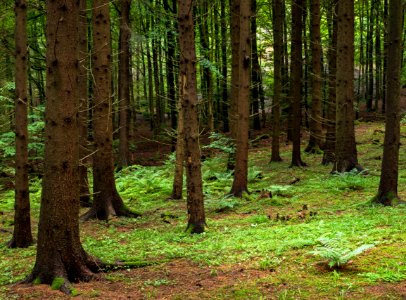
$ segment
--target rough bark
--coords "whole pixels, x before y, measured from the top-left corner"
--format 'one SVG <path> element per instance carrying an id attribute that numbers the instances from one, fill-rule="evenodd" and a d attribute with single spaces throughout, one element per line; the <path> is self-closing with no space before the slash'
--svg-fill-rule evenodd
<path id="1" fill-rule="evenodd" d="M 187 229 L 192 233 L 203 233 L 206 224 L 205 217 L 201 169 L 199 141 L 199 134 L 197 108 L 196 68 L 196 59 L 193 17 L 193 0 L 178 0 L 178 19 L 179 33 L 180 55 L 180 95 L 185 121 L 185 133 L 184 137 L 185 147 L 186 172 L 187 186 L 187 199 L 188 221 Z"/>
<path id="2" fill-rule="evenodd" d="M 95 218 L 103 220 L 107 220 L 110 215 L 125 216 L 135 216 L 125 207 L 123 202 L 116 189 L 115 183 L 112 144 L 112 122 L 111 113 L 112 109 L 111 96 L 111 59 L 110 36 L 110 21 L 108 0 L 93 0 L 93 16 L 92 20 L 93 32 L 93 40 L 92 67 L 93 77 L 94 103 L 95 107 L 93 116 L 94 136 L 94 142 L 95 152 L 93 156 L 93 186 L 94 198 L 92 207 L 86 214 L 82 216 L 82 220 L 86 220 L 90 218 Z"/>
<path id="3" fill-rule="evenodd" d="M 260 68 L 258 51 L 257 42 L 257 24 L 256 20 L 257 6 L 257 0 L 251 0 L 251 9 L 252 13 L 250 30 L 251 34 L 251 47 L 252 57 L 251 80 L 251 109 L 253 117 L 253 130 L 261 130 L 261 124 L 259 111 L 260 99 L 261 75 L 261 68 Z"/>
<path id="4" fill-rule="evenodd" d="M 388 60 L 387 71 L 387 86 L 386 109 L 386 117 L 385 130 L 384 147 L 379 188 L 378 193 L 374 200 L 376 202 L 385 205 L 393 205 L 399 202 L 397 187 L 398 187 L 398 176 L 400 137 L 400 120 L 401 116 L 400 107 L 400 88 L 401 70 L 402 48 L 402 2 L 399 0 L 389 0 L 389 36 L 388 55 L 391 59 Z"/>
<path id="5" fill-rule="evenodd" d="M 181 99 L 179 99 L 178 108 L 178 125 L 177 130 L 176 153 L 176 157 L 175 166 L 174 179 L 172 192 L 171 199 L 182 199 L 183 184 L 184 164 L 185 157 L 184 140 L 184 112 L 182 106 Z"/>
<path id="6" fill-rule="evenodd" d="M 87 158 L 90 154 L 88 147 L 88 123 L 87 125 L 88 117 L 88 68 L 89 64 L 88 55 L 87 24 L 87 9 L 86 0 L 80 0 L 79 9 L 79 21 L 78 25 L 79 37 L 78 51 L 79 59 L 79 80 L 78 84 L 79 102 L 78 123 L 79 121 L 79 156 L 80 160 L 79 167 L 80 201 L 82 207 L 91 207 L 90 194 L 88 182 L 88 175 Z"/>
<path id="7" fill-rule="evenodd" d="M 120 0 L 120 16 L 119 53 L 119 75 L 118 79 L 119 117 L 119 147 L 118 164 L 119 168 L 128 166 L 130 162 L 129 141 L 129 132 L 130 112 L 129 108 L 130 100 L 130 42 L 131 35 L 130 26 L 130 14 L 131 0 Z"/>
<path id="8" fill-rule="evenodd" d="M 282 87 L 282 65 L 283 51 L 282 47 L 283 43 L 283 16 L 282 11 L 283 5 L 282 0 L 276 0 L 272 2 L 273 4 L 273 29 L 274 41 L 273 45 L 274 49 L 274 92 L 272 106 L 272 151 L 271 162 L 277 162 L 282 160 L 280 156 L 280 118 L 281 110 L 280 106 Z"/>
<path id="9" fill-rule="evenodd" d="M 33 243 L 33 239 L 31 229 L 30 206 L 29 190 L 28 171 L 28 119 L 27 113 L 28 111 L 27 82 L 28 75 L 27 70 L 27 31 L 26 27 L 27 19 L 27 6 L 25 0 L 15 0 L 15 7 L 15 67 L 15 145 L 16 149 L 15 162 L 15 203 L 14 226 L 13 235 L 11 241 L 7 244 L 11 248 L 23 248 L 27 247 Z"/>
<path id="10" fill-rule="evenodd" d="M 312 71 L 311 76 L 312 90 L 311 114 L 310 123 L 310 136 L 308 145 L 304 151 L 308 153 L 316 153 L 320 151 L 322 134 L 321 119 L 322 112 L 321 89 L 322 82 L 321 69 L 321 64 L 322 52 L 320 30 L 320 0 L 310 0 L 311 26 L 311 42 L 312 64 Z"/>
<path id="11" fill-rule="evenodd" d="M 78 75 L 78 58 L 77 54 L 78 34 L 78 2 L 74 1 L 55 0 L 47 2 L 47 51 L 46 55 L 47 69 L 47 77 L 46 92 L 47 96 L 46 109 L 44 175 L 42 183 L 42 192 L 36 261 L 32 272 L 26 281 L 51 284 L 58 280 L 62 291 L 69 293 L 69 281 L 87 281 L 95 277 L 94 272 L 98 271 L 98 262 L 86 254 L 81 245 L 79 235 L 79 191 L 78 172 L 79 150 L 77 115 L 79 106 L 77 89 Z"/>
<path id="12" fill-rule="evenodd" d="M 336 86 L 336 99 L 337 103 L 336 122 L 336 160 L 333 168 L 333 172 L 348 172 L 355 168 L 361 171 L 362 167 L 358 164 L 354 127 L 354 107 L 353 103 L 354 93 L 354 0 L 341 0 L 338 5 L 337 26 L 337 57 Z"/>
<path id="13" fill-rule="evenodd" d="M 250 42 L 250 26 L 251 4 L 249 0 L 247 1 L 240 1 L 239 10 L 239 32 L 238 71 L 238 82 L 237 84 L 238 90 L 236 94 L 237 98 L 236 107 L 236 122 L 234 125 L 235 132 L 234 136 L 236 141 L 236 149 L 234 179 L 230 193 L 238 197 L 241 197 L 243 193 L 248 191 L 247 183 L 248 185 L 248 142 L 249 120 L 249 104 L 250 70 L 250 57 L 251 51 Z"/>
<path id="14" fill-rule="evenodd" d="M 301 157 L 300 140 L 301 122 L 302 82 L 302 30 L 303 22 L 302 15 L 305 8 L 305 1 L 301 0 L 292 0 L 292 25 L 291 48 L 291 85 L 290 94 L 292 110 L 292 141 L 293 145 L 292 154 L 291 166 L 297 166 L 302 167 L 307 165 L 302 161 Z"/>

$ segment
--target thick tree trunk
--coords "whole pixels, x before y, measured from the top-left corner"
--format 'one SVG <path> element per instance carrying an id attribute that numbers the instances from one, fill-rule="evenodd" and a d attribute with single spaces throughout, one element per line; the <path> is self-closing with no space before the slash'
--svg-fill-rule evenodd
<path id="1" fill-rule="evenodd" d="M 121 8 L 120 24 L 119 45 L 119 75 L 118 79 L 119 119 L 119 151 L 118 164 L 119 168 L 128 166 L 130 162 L 129 143 L 129 132 L 130 112 L 129 108 L 130 100 L 130 42 L 131 35 L 130 28 L 130 14 L 131 0 L 120 0 Z"/>
<path id="2" fill-rule="evenodd" d="M 402 48 L 402 2 L 399 0 L 390 0 L 389 7 L 389 36 L 388 55 L 391 59 L 388 60 L 387 73 L 387 90 L 386 115 L 385 132 L 384 147 L 379 189 L 374 201 L 384 205 L 393 205 L 399 202 L 397 187 L 398 185 L 398 168 L 400 140 L 400 88 L 401 70 Z"/>
<path id="3" fill-rule="evenodd" d="M 97 262 L 86 254 L 81 245 L 79 235 L 79 191 L 78 172 L 79 150 L 78 129 L 76 117 L 79 105 L 77 84 L 78 80 L 78 58 L 77 54 L 78 34 L 78 2 L 57 0 L 47 2 L 47 91 L 45 141 L 44 175 L 42 185 L 42 193 L 36 261 L 32 272 L 26 281 L 30 282 L 34 281 L 49 284 L 59 281 L 60 289 L 66 293 L 70 292 L 69 281 L 87 281 L 95 277 L 94 272 L 98 271 Z"/>
<path id="4" fill-rule="evenodd" d="M 90 218 L 95 218 L 103 220 L 107 220 L 110 215 L 125 216 L 135 216 L 125 207 L 121 198 L 116 189 L 115 183 L 112 146 L 112 141 L 113 137 L 112 132 L 111 105 L 111 60 L 110 37 L 110 22 L 108 0 L 93 0 L 93 44 L 94 50 L 92 54 L 92 59 L 93 63 L 92 68 L 94 80 L 94 140 L 95 152 L 93 156 L 93 186 L 94 198 L 92 207 L 86 214 L 82 216 L 82 220 L 86 220 Z"/>
<path id="5" fill-rule="evenodd" d="M 354 127 L 354 108 L 353 103 L 354 89 L 354 0 L 341 0 L 338 4 L 337 27 L 337 52 L 336 91 L 337 110 L 336 117 L 336 160 L 333 168 L 333 172 L 348 172 L 355 168 L 362 170 L 358 163 Z"/>
<path id="6" fill-rule="evenodd" d="M 300 140 L 301 122 L 302 82 L 302 30 L 303 22 L 302 15 L 305 8 L 305 2 L 302 0 L 293 0 L 292 5 L 292 26 L 291 49 L 291 84 L 290 95 L 292 106 L 292 139 L 293 145 L 291 166 L 297 166 L 301 167 L 306 165 L 301 158 Z"/>
<path id="7" fill-rule="evenodd" d="M 283 5 L 282 0 L 276 0 L 272 2 L 273 4 L 273 27 L 274 41 L 273 45 L 274 47 L 274 93 L 272 105 L 272 151 L 271 162 L 277 162 L 282 160 L 280 156 L 280 107 L 282 87 L 282 74 L 281 72 L 282 68 L 283 48 L 282 50 L 283 40 L 283 16 L 282 11 Z"/>
<path id="8" fill-rule="evenodd" d="M 321 91 L 322 80 L 321 71 L 321 64 L 322 52 L 320 32 L 320 0 L 310 0 L 311 20 L 311 35 L 312 69 L 312 97 L 311 108 L 310 131 L 310 136 L 309 143 L 305 150 L 308 153 L 316 153 L 320 151 L 322 134 L 321 119 L 322 110 Z"/>
<path id="9" fill-rule="evenodd" d="M 16 87 L 15 92 L 15 141 L 16 145 L 15 166 L 15 203 L 14 226 L 13 236 L 11 240 L 7 245 L 11 248 L 23 248 L 27 247 L 33 243 L 33 239 L 31 231 L 30 205 L 29 192 L 28 169 L 28 118 L 27 114 L 28 110 L 27 85 L 27 79 L 28 75 L 27 70 L 27 31 L 26 26 L 27 6 L 25 0 L 15 0 L 15 49 L 15 83 Z"/>
<path id="10" fill-rule="evenodd" d="M 78 114 L 79 128 L 79 156 L 80 160 L 79 167 L 80 201 L 81 206 L 86 207 L 91 207 L 91 202 L 88 181 L 88 175 L 87 158 L 90 154 L 88 147 L 88 123 L 87 125 L 88 117 L 88 70 L 89 62 L 88 58 L 87 21 L 87 9 L 86 0 L 80 0 L 79 13 L 79 21 L 78 25 L 79 37 L 78 51 L 79 59 L 79 80 L 78 85 L 79 101 L 79 110 Z"/>
<path id="11" fill-rule="evenodd" d="M 199 139 L 199 133 L 197 109 L 196 64 L 195 39 L 194 35 L 193 14 L 193 0 L 179 0 L 178 5 L 179 9 L 178 16 L 180 54 L 180 91 L 182 107 L 184 113 L 185 135 L 184 134 L 187 187 L 187 199 L 188 221 L 187 229 L 192 233 L 203 233 L 206 224 L 205 217 L 203 193 L 200 156 Z"/>
<path id="12" fill-rule="evenodd" d="M 248 142 L 249 120 L 249 98 L 250 76 L 250 54 L 251 50 L 250 43 L 250 25 L 251 5 L 250 1 L 234 0 L 233 2 L 240 2 L 238 15 L 240 20 L 239 23 L 239 31 L 238 71 L 237 96 L 236 111 L 237 121 L 234 125 L 235 132 L 234 136 L 236 141 L 236 154 L 234 176 L 233 184 L 230 193 L 238 197 L 241 197 L 243 193 L 248 191 L 247 183 L 248 185 Z"/>

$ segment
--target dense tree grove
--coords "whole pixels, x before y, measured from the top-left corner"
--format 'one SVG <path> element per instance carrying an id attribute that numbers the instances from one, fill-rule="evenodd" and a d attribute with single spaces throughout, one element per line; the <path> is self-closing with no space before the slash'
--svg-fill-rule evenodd
<path id="1" fill-rule="evenodd" d="M 14 232 L 9 247 L 26 247 L 32 244 L 28 175 L 42 177 L 42 196 L 35 267 L 27 280 L 51 284 L 57 278 L 64 278 L 63 291 L 69 292 L 69 281 L 91 280 L 100 269 L 102 263 L 86 253 L 79 239 L 79 222 L 91 219 L 108 220 L 113 216 L 133 218 L 139 215 L 126 206 L 116 187 L 115 171 L 131 167 L 138 158 L 140 127 L 150 133 L 149 139 L 169 146 L 175 152 L 172 200 L 181 200 L 185 174 L 187 229 L 192 233 L 203 233 L 206 227 L 201 161 L 214 152 L 202 154 L 202 145 L 215 141 L 219 136 L 227 140 L 226 150 L 233 179 L 228 193 L 237 197 L 248 195 L 249 147 L 265 135 L 272 139 L 271 164 L 282 161 L 280 150 L 285 141 L 291 148 L 291 168 L 307 168 L 302 152 L 303 142 L 307 153 L 324 153 L 320 164 L 332 164 L 332 173 L 365 172 L 358 159 L 355 125 L 358 118 L 385 119 L 385 140 L 383 149 L 380 186 L 374 201 L 387 206 L 399 204 L 398 185 L 401 110 L 400 92 L 406 78 L 402 69 L 405 26 L 401 0 L 290 0 L 212 0 L 89 0 L 71 1 L 3 0 L 0 4 L 0 139 L 5 139 L 11 131 L 15 133 L 15 140 L 9 143 L 14 150 L 11 156 L 15 170 L 15 209 Z M 80 218 L 80 207 L 89 207 Z"/>

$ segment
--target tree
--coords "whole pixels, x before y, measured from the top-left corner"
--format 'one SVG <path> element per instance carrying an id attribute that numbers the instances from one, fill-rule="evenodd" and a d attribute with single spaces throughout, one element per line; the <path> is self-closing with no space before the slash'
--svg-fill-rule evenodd
<path id="1" fill-rule="evenodd" d="M 186 168 L 187 190 L 187 199 L 188 221 L 187 229 L 192 233 L 203 233 L 206 224 L 205 219 L 200 156 L 198 118 L 197 109 L 196 68 L 196 59 L 193 17 L 193 0 L 178 0 L 178 18 L 179 34 L 180 56 L 180 68 L 179 72 L 180 82 L 180 94 L 183 112 L 184 112 L 184 140 Z"/>
<path id="2" fill-rule="evenodd" d="M 392 58 L 387 60 L 387 84 L 386 107 L 386 116 L 384 146 L 380 182 L 378 193 L 374 200 L 376 202 L 385 205 L 395 205 L 399 200 L 397 191 L 398 181 L 398 168 L 400 140 L 400 120 L 401 116 L 400 107 L 400 87 L 402 52 L 402 22 L 403 16 L 402 11 L 402 2 L 399 0 L 390 0 L 389 7 L 389 34 L 388 57 Z"/>
<path id="3" fill-rule="evenodd" d="M 93 156 L 93 186 L 94 198 L 92 208 L 81 218 L 84 220 L 95 218 L 103 220 L 107 220 L 110 215 L 125 216 L 135 216 L 125 206 L 120 196 L 117 191 L 115 184 L 113 159 L 112 144 L 113 135 L 112 137 L 111 98 L 111 56 L 109 2 L 108 0 L 93 0 L 93 15 L 92 19 L 93 35 L 92 67 L 93 79 L 94 105 L 93 121 L 94 135 L 94 142 L 95 152 Z"/>
<path id="4" fill-rule="evenodd" d="M 79 54 L 79 75 L 78 90 L 80 102 L 78 115 L 79 127 L 79 155 L 80 159 L 79 170 L 80 198 L 81 207 L 91 207 L 88 179 L 87 156 L 90 155 L 88 147 L 88 122 L 87 124 L 88 116 L 88 71 L 89 61 L 88 57 L 87 20 L 87 9 L 86 0 L 80 0 L 78 29 L 79 33 L 78 56 Z"/>
<path id="5" fill-rule="evenodd" d="M 25 0 L 15 0 L 15 60 L 15 137 L 16 150 L 15 161 L 15 203 L 14 226 L 13 236 L 8 245 L 11 249 L 16 247 L 23 248 L 27 247 L 33 243 L 33 239 L 31 231 L 30 204 L 29 193 L 28 170 L 28 127 L 27 108 L 28 104 L 27 89 L 27 45 L 26 14 L 27 6 Z"/>
<path id="6" fill-rule="evenodd" d="M 131 0 L 121 0 L 120 19 L 119 50 L 119 79 L 118 77 L 119 110 L 119 167 L 124 167 L 129 165 L 130 156 L 129 155 L 129 120 L 130 113 L 129 109 L 130 101 L 130 41 L 131 34 L 130 29 L 130 16 Z"/>
<path id="7" fill-rule="evenodd" d="M 282 65 L 283 51 L 282 47 L 283 43 L 283 13 L 282 15 L 283 4 L 282 0 L 276 0 L 272 2 L 273 6 L 273 31 L 274 41 L 273 45 L 274 49 L 274 84 L 273 88 L 274 92 L 272 106 L 272 151 L 271 162 L 277 162 L 282 160 L 280 156 L 280 147 L 279 143 L 280 137 L 280 117 L 281 111 L 280 104 L 282 88 Z"/>
<path id="8" fill-rule="evenodd" d="M 259 112 L 260 92 L 261 88 L 262 90 L 261 70 L 259 62 L 259 58 L 257 40 L 257 0 L 251 0 L 251 9 L 252 15 L 250 23 L 251 45 L 252 61 L 251 80 L 252 84 L 251 89 L 251 102 L 253 118 L 253 129 L 257 130 L 261 130 L 261 125 Z"/>
<path id="9" fill-rule="evenodd" d="M 46 60 L 47 64 L 45 146 L 44 173 L 42 184 L 42 192 L 36 261 L 32 272 L 26 282 L 38 282 L 49 284 L 56 282 L 60 285 L 62 291 L 69 293 L 69 281 L 87 281 L 93 278 L 98 270 L 98 262 L 87 254 L 82 247 L 79 236 L 79 193 L 78 172 L 79 148 L 77 114 L 79 109 L 78 96 L 78 57 L 77 53 L 78 37 L 78 17 L 79 7 L 77 1 L 52 0 L 47 2 L 47 23 L 46 27 L 47 45 Z"/>
<path id="10" fill-rule="evenodd" d="M 337 26 L 337 59 L 336 82 L 336 99 L 337 103 L 336 126 L 336 160 L 333 168 L 333 172 L 348 172 L 355 168 L 361 171 L 362 167 L 358 163 L 354 127 L 354 108 L 353 104 L 354 90 L 354 22 L 354 0 L 342 0 L 338 3 Z"/>
<path id="11" fill-rule="evenodd" d="M 310 125 L 310 134 L 309 143 L 304 152 L 312 153 L 319 152 L 321 143 L 322 132 L 321 121 L 321 113 L 322 108 L 321 95 L 321 64 L 322 52 L 320 32 L 320 0 L 310 0 L 311 24 L 311 41 L 312 63 L 312 90 L 311 114 Z"/>
<path id="12" fill-rule="evenodd" d="M 305 2 L 302 0 L 294 0 L 292 3 L 292 26 L 291 49 L 291 83 L 290 94 L 292 106 L 292 139 L 293 145 L 291 166 L 297 166 L 302 167 L 307 165 L 301 160 L 300 139 L 301 115 L 302 89 L 302 30 L 303 20 L 302 15 L 305 8 Z"/>

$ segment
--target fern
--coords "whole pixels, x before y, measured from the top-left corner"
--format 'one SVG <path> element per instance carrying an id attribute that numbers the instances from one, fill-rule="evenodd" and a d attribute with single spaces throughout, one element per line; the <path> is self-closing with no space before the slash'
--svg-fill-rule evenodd
<path id="1" fill-rule="evenodd" d="M 335 238 L 322 237 L 317 240 L 322 245 L 318 247 L 311 251 L 309 253 L 327 260 L 329 268 L 334 268 L 341 267 L 349 262 L 353 258 L 359 255 L 365 251 L 375 246 L 372 244 L 365 244 L 358 247 L 352 250 L 350 248 L 347 241 L 342 237 L 342 234 L 338 234 Z"/>

